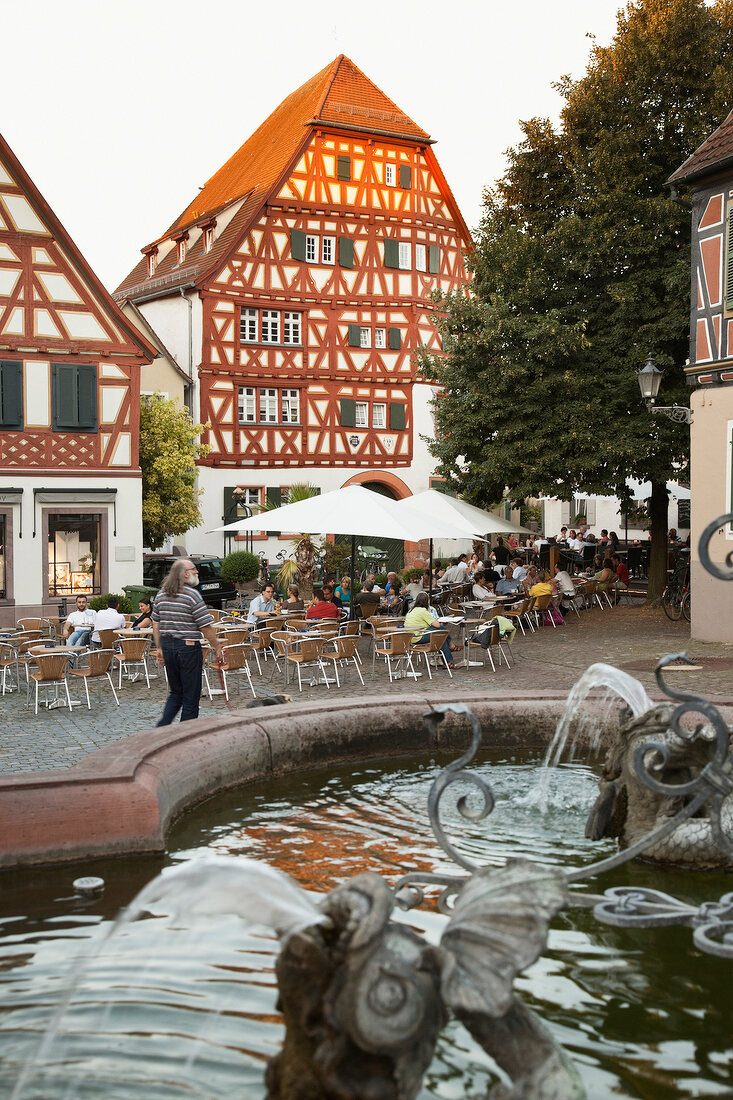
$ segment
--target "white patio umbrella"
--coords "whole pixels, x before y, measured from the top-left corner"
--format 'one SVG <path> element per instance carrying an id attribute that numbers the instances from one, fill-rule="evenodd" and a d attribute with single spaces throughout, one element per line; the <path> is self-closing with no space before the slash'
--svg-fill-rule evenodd
<path id="1" fill-rule="evenodd" d="M 455 524 L 435 518 L 416 508 L 411 514 L 401 512 L 397 501 L 358 485 L 350 485 L 328 493 L 322 494 L 245 518 L 215 529 L 217 531 L 246 531 L 261 530 L 264 524 L 269 531 L 317 534 L 343 534 L 351 536 L 351 583 L 353 592 L 355 577 L 356 539 L 360 536 L 382 537 L 414 542 L 433 537 L 457 537 Z"/>

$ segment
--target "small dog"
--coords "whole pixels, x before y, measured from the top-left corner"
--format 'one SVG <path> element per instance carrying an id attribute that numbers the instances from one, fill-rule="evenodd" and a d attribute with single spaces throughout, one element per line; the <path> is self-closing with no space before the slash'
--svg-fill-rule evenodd
<path id="1" fill-rule="evenodd" d="M 291 696 L 283 694 L 276 694 L 276 695 L 260 698 L 253 699 L 246 704 L 244 709 L 263 707 L 283 704 L 293 701 Z"/>

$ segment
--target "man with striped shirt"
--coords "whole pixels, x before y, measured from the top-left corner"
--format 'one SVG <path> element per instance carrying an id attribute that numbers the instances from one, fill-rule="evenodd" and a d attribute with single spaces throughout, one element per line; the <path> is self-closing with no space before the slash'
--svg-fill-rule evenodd
<path id="1" fill-rule="evenodd" d="M 151 615 L 158 664 L 165 664 L 170 692 L 158 727 L 170 724 L 180 710 L 182 721 L 198 718 L 203 658 L 200 639 L 203 633 L 221 660 L 221 645 L 211 624 L 214 620 L 197 589 L 198 572 L 193 562 L 182 558 L 173 565 L 154 601 Z"/>

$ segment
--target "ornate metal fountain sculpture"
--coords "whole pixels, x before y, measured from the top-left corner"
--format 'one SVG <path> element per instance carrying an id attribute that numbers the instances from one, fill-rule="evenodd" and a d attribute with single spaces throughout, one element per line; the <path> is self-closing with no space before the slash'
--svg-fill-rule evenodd
<path id="1" fill-rule="evenodd" d="M 476 866 L 450 842 L 441 819 L 441 802 L 447 790 L 458 781 L 472 786 L 480 804 L 472 807 L 464 794 L 455 805 L 465 820 L 483 821 L 495 807 L 491 787 L 481 776 L 465 770 L 482 744 L 479 721 L 463 703 L 440 706 L 424 717 L 434 734 L 448 712 L 467 718 L 472 732 L 470 749 L 438 775 L 427 798 L 431 826 L 443 850 L 466 874 L 409 873 L 391 888 L 377 875 L 361 874 L 331 892 L 318 905 L 291 880 L 270 868 L 243 860 L 214 858 L 222 867 L 230 910 L 263 920 L 254 880 L 259 876 L 261 895 L 270 901 L 268 920 L 283 942 L 277 965 L 281 1008 L 287 1028 L 283 1049 L 269 1064 L 266 1076 L 269 1100 L 411 1100 L 416 1096 L 439 1034 L 452 1013 L 507 1074 L 512 1086 L 496 1085 L 491 1100 L 580 1100 L 585 1092 L 572 1062 L 512 989 L 515 977 L 543 953 L 552 916 L 571 905 L 591 906 L 599 921 L 620 926 L 686 925 L 692 927 L 694 944 L 703 951 L 733 960 L 733 892 L 695 908 L 653 889 L 613 888 L 598 896 L 573 887 L 645 852 L 653 854 L 674 843 L 679 828 L 703 822 L 708 840 L 733 860 L 733 835 L 726 803 L 733 791 L 730 733 L 717 709 L 702 698 L 669 690 L 661 676 L 664 666 L 687 658 L 682 654 L 662 659 L 657 668 L 657 683 L 676 704 L 654 708 L 649 719 L 629 724 L 622 762 L 607 777 L 607 786 L 592 815 L 592 827 L 600 832 L 619 818 L 620 783 L 642 789 L 658 800 L 625 837 L 624 850 L 573 873 L 517 859 L 500 868 Z M 423 888 L 442 887 L 437 906 L 450 917 L 438 945 L 431 945 L 405 924 L 391 920 L 396 905 L 407 911 L 424 901 Z M 188 879 L 196 874 L 189 863 L 144 889 L 137 906 L 181 894 L 188 910 L 211 911 L 208 889 L 192 902 Z M 711 740 L 681 724 L 691 713 L 702 715 L 712 730 Z M 692 750 L 692 762 L 682 763 L 683 749 Z"/>

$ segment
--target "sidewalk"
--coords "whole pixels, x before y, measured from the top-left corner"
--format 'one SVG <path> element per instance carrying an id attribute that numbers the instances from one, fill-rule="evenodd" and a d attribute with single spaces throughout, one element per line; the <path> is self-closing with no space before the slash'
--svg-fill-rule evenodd
<path id="1" fill-rule="evenodd" d="M 733 645 L 690 643 L 688 623 L 668 621 L 662 610 L 623 606 L 613 610 L 582 612 L 579 620 L 572 612 L 564 627 L 542 627 L 538 633 L 523 638 L 520 633 L 512 649 L 516 667 L 499 666 L 495 675 L 489 668 L 456 669 L 452 682 L 445 671 L 436 671 L 431 682 L 424 673 L 419 681 L 421 694 L 444 694 L 448 686 L 458 700 L 469 700 L 473 691 L 495 690 L 498 697 L 529 690 L 567 693 L 588 665 L 603 660 L 635 675 L 653 696 L 658 694 L 652 668 L 661 656 L 687 649 L 701 669 L 668 673 L 670 685 L 720 701 L 733 698 Z M 161 715 L 166 692 L 164 679 L 152 680 L 148 690 L 143 679 L 131 684 L 123 681 L 118 709 L 108 688 L 102 688 L 102 702 L 96 700 L 96 686 L 91 689 L 92 708 L 40 710 L 37 718 L 25 704 L 25 691 L 5 696 L 0 703 L 6 715 L 0 731 L 0 775 L 67 768 L 97 749 L 155 725 Z M 414 689 L 414 681 L 408 678 L 389 684 L 385 671 L 378 663 L 376 680 L 371 680 L 371 657 L 362 641 L 364 688 L 352 668 L 343 671 L 341 694 L 352 698 L 397 697 Z M 282 673 L 271 680 L 272 662 L 266 663 L 260 680 L 253 662 L 253 682 L 267 695 L 285 691 Z M 228 709 L 222 695 L 201 700 L 201 717 L 224 714 Z M 304 703 L 324 698 L 326 686 L 304 688 L 301 696 L 291 680 L 288 694 Z M 236 709 L 250 701 L 250 693 L 235 694 L 230 697 L 230 709 Z"/>

